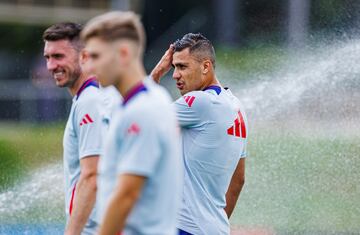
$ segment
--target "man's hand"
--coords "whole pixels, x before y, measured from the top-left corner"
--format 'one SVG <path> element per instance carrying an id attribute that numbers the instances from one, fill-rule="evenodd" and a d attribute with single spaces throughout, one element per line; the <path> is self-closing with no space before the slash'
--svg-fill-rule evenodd
<path id="1" fill-rule="evenodd" d="M 161 59 L 152 71 L 150 75 L 155 82 L 160 83 L 160 79 L 171 69 L 172 64 L 172 60 L 174 52 L 174 45 L 173 47 L 172 43 Z"/>

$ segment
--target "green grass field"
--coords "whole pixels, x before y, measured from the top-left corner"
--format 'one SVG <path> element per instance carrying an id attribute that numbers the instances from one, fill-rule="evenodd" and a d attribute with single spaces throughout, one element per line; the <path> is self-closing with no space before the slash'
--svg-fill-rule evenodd
<path id="1" fill-rule="evenodd" d="M 48 125 L 30 125 L 10 123 L 0 123 L 0 156 L 2 163 L 6 160 L 6 164 L 2 164 L 0 168 L 0 190 L 13 184 L 15 179 L 24 175 L 24 173 L 34 168 L 42 166 L 51 162 L 62 160 L 62 137 L 64 124 Z"/>
<path id="2" fill-rule="evenodd" d="M 246 183 L 235 212 L 231 220 L 232 226 L 246 228 L 264 228 L 280 232 L 319 231 L 324 233 L 351 232 L 360 231 L 360 170 L 359 154 L 360 150 L 360 136 L 351 134 L 327 135 L 320 132 L 309 136 L 310 131 L 259 127 L 250 131 L 250 136 L 248 150 L 249 154 L 246 165 Z M 17 153 L 21 162 L 20 176 L 13 179 L 22 182 L 27 172 L 52 164 L 61 162 L 61 145 L 63 124 L 52 126 L 7 125 L 1 125 L 0 140 L 9 144 L 13 152 Z M 0 215 L 2 221 L 8 220 L 12 223 L 22 223 L 31 221 L 33 223 L 62 223 L 63 215 L 62 194 L 51 200 L 55 203 L 53 204 L 48 201 L 33 206 L 16 217 L 8 218 L 4 215 Z M 3 185 L 3 187 L 11 188 L 11 185 Z M 55 169 L 61 171 L 61 165 Z"/>
<path id="3" fill-rule="evenodd" d="M 259 128 L 250 136 L 249 145 L 249 156 L 247 160 L 246 175 L 246 184 L 231 223 L 245 227 L 263 227 L 280 231 L 313 231 L 317 232 L 322 231 L 326 234 L 332 232 L 360 232 L 360 170 L 360 135 L 346 134 L 325 135 L 317 130 L 310 131 L 269 128 Z"/>
<path id="4" fill-rule="evenodd" d="M 8 141 L 17 145 L 17 152 L 25 158 L 29 158 L 30 161 L 26 162 L 31 166 L 33 164 L 45 163 L 49 160 L 55 160 L 48 156 L 50 155 L 61 155 L 62 151 L 62 142 L 63 130 L 65 126 L 65 123 L 51 124 L 32 124 L 2 123 L 0 126 L 0 139 Z"/>

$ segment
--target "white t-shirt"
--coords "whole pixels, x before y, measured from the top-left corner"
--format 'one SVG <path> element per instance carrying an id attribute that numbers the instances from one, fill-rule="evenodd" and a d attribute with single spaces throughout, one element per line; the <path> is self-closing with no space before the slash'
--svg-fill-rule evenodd
<path id="1" fill-rule="evenodd" d="M 230 228 L 228 219 L 224 209 L 226 205 L 226 198 L 225 196 L 233 174 L 240 159 L 246 155 L 246 145 L 247 141 L 246 118 L 239 101 L 230 91 L 218 86 L 212 86 L 202 91 L 192 91 L 179 98 L 175 103 L 178 121 L 182 129 L 183 153 L 185 173 L 181 207 L 178 220 L 180 229 L 195 235 L 226 235 L 230 234 Z"/>
<path id="2" fill-rule="evenodd" d="M 64 173 L 65 179 L 65 207 L 66 217 L 68 221 L 73 206 L 75 193 L 76 193 L 76 184 L 79 179 L 80 173 L 80 160 L 85 157 L 95 155 L 101 155 L 103 152 L 103 140 L 108 128 L 110 121 L 114 104 L 116 103 L 120 103 L 120 97 L 114 93 L 104 92 L 98 88 L 98 85 L 95 79 L 88 79 L 79 90 L 76 96 L 73 97 L 71 109 L 64 133 L 63 142 Z M 96 206 L 95 206 L 88 220 L 95 221 Z"/>
<path id="3" fill-rule="evenodd" d="M 99 215 L 98 221 L 101 222 L 117 182 L 118 177 L 123 174 L 137 175 L 147 177 L 140 196 L 127 219 L 124 231 L 122 231 L 124 235 L 173 235 L 177 234 L 176 225 L 176 219 L 182 183 L 182 167 L 180 147 L 180 134 L 177 128 L 176 115 L 169 96 L 165 90 L 148 79 L 134 87 L 124 99 L 124 104 L 115 115 L 110 126 L 109 135 L 106 141 L 104 154 L 100 160 L 99 167 L 98 187 Z"/>

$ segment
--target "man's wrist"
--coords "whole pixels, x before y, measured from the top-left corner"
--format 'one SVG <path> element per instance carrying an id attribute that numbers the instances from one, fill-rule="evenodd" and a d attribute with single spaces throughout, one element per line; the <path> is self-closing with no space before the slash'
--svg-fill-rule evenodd
<path id="1" fill-rule="evenodd" d="M 64 235 L 71 235 L 76 234 L 67 227 L 65 230 Z"/>
<path id="2" fill-rule="evenodd" d="M 150 75 L 155 82 L 160 83 L 161 76 L 162 72 L 158 69 L 155 68 L 151 73 Z"/>

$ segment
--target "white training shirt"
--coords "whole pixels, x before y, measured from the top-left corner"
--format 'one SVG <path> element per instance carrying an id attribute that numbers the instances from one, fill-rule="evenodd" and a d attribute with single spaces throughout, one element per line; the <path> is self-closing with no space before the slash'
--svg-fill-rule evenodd
<path id="1" fill-rule="evenodd" d="M 180 148 L 180 134 L 177 128 L 176 115 L 169 96 L 165 90 L 149 79 L 145 81 L 134 87 L 124 99 L 124 105 L 119 104 L 119 109 L 110 126 L 109 134 L 105 146 L 105 153 L 100 160 L 99 167 L 98 187 L 99 211 L 99 221 L 101 222 L 118 179 L 120 175 L 125 174 L 144 176 L 146 180 L 140 196 L 127 219 L 123 235 L 177 235 L 176 224 L 176 219 L 182 183 L 182 164 Z"/>
<path id="2" fill-rule="evenodd" d="M 180 229 L 195 235 L 230 235 L 230 230 L 229 221 L 225 212 L 226 200 L 225 195 L 236 167 L 240 159 L 246 155 L 246 144 L 247 140 L 246 125 L 246 118 L 239 101 L 230 91 L 218 86 L 212 86 L 202 91 L 192 91 L 179 98 L 175 103 L 178 118 L 182 131 L 184 171 L 185 176 L 181 207 L 178 220 Z"/>
<path id="3" fill-rule="evenodd" d="M 79 179 L 80 173 L 80 160 L 85 157 L 95 155 L 101 155 L 103 152 L 103 139 L 108 127 L 111 118 L 113 106 L 115 102 L 118 103 L 121 97 L 115 93 L 105 92 L 98 88 L 98 84 L 94 78 L 89 78 L 82 86 L 73 98 L 71 109 L 64 133 L 63 142 L 64 173 L 65 181 L 65 209 L 67 221 L 68 221 L 73 205 L 76 192 L 76 184 Z M 89 218 L 89 221 L 95 221 L 96 205 L 95 205 Z"/>

